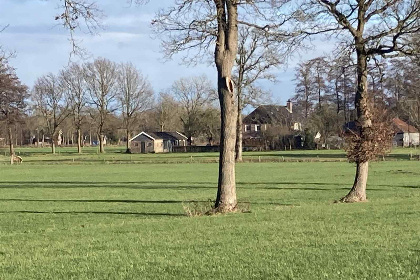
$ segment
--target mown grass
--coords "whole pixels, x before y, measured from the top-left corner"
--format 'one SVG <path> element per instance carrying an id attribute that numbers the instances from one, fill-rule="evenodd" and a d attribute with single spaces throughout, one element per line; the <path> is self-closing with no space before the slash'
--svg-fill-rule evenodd
<path id="1" fill-rule="evenodd" d="M 125 147 L 111 146 L 106 148 L 106 154 L 99 154 L 97 147 L 85 147 L 82 154 L 78 154 L 76 147 L 57 147 L 57 152 L 53 155 L 49 147 L 41 148 L 25 147 L 16 149 L 16 154 L 21 156 L 26 164 L 38 164 L 42 163 L 47 164 L 95 164 L 99 163 L 112 164 L 133 164 L 144 163 L 148 164 L 159 163 L 213 163 L 218 161 L 219 154 L 214 152 L 202 153 L 176 153 L 154 154 L 125 154 Z M 345 162 L 347 161 L 345 150 L 293 150 L 291 151 L 244 152 L 243 156 L 244 162 L 291 162 L 302 161 L 315 162 L 322 161 Z M 404 160 L 417 159 L 420 154 L 420 149 L 412 148 L 400 148 L 393 149 L 391 153 L 380 160 Z M 8 149 L 4 148 L 0 150 L 0 164 L 10 164 Z"/>
<path id="2" fill-rule="evenodd" d="M 354 165 L 343 162 L 297 162 L 243 163 L 237 165 L 237 185 L 239 202 L 250 202 L 250 213 L 196 217 L 185 217 L 183 206 L 191 201 L 206 203 L 216 195 L 217 163 L 199 164 L 184 163 L 172 164 L 43 164 L 35 163 L 0 167 L 0 279 L 419 279 L 420 251 L 420 161 L 400 161 L 371 163 L 368 191 L 369 202 L 356 204 L 336 204 L 332 202 L 347 193 L 354 177 Z"/>

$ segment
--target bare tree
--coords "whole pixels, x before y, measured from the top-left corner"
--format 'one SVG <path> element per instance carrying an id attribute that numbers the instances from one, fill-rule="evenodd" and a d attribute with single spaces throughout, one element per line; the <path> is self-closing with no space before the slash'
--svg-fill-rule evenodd
<path id="1" fill-rule="evenodd" d="M 311 73 L 313 77 L 314 84 L 317 97 L 318 101 L 318 107 L 322 107 L 322 99 L 324 95 L 325 95 L 327 90 L 326 81 L 326 76 L 327 72 L 326 71 L 327 63 L 325 57 L 320 57 L 309 60 L 308 62 L 311 68 Z"/>
<path id="2" fill-rule="evenodd" d="M 375 141 L 375 133 L 373 123 L 372 99 L 368 89 L 368 59 L 378 56 L 412 55 L 418 52 L 409 41 L 410 34 L 418 34 L 420 21 L 419 20 L 420 2 L 413 0 L 383 0 L 375 1 L 371 0 L 343 1 L 315 0 L 304 1 L 299 8 L 306 17 L 302 16 L 303 21 L 297 24 L 300 30 L 304 29 L 309 34 L 333 33 L 348 42 L 351 49 L 355 49 L 357 70 L 357 87 L 355 101 L 355 106 L 357 113 L 357 120 L 361 127 L 358 141 L 354 147 L 354 159 L 357 166 L 355 180 L 351 191 L 340 201 L 347 202 L 366 201 L 366 187 L 369 162 L 374 156 L 373 146 L 382 144 Z"/>
<path id="3" fill-rule="evenodd" d="M 24 85 L 22 85 L 13 68 L 9 65 L 7 60 L 4 56 L 0 56 L 0 120 L 5 120 L 6 125 L 7 129 L 9 148 L 10 155 L 13 157 L 14 153 L 13 140 L 12 126 L 16 124 L 20 119 L 26 106 L 25 100 L 27 96 L 27 87 Z M 13 160 L 11 162 L 13 165 Z"/>
<path id="4" fill-rule="evenodd" d="M 329 100 L 335 102 L 337 117 L 342 113 L 343 117 L 343 122 L 349 122 L 350 120 L 349 112 L 352 107 L 351 103 L 354 98 L 355 78 L 356 77 L 355 72 L 354 64 L 351 58 L 348 54 L 342 54 L 338 53 L 337 55 L 333 54 L 330 58 L 327 59 L 327 78 L 328 82 L 327 84 L 329 96 Z"/>
<path id="5" fill-rule="evenodd" d="M 163 93 L 161 92 L 158 97 L 157 103 L 155 106 L 155 119 L 159 127 L 159 131 L 177 130 L 182 127 L 179 125 L 178 127 L 178 121 L 181 117 L 181 111 L 180 104 L 175 100 L 173 96 L 167 93 Z"/>
<path id="6" fill-rule="evenodd" d="M 59 127 L 62 123 L 70 114 L 68 99 L 66 97 L 64 88 L 60 84 L 58 77 L 51 73 L 38 78 L 32 91 L 32 99 L 34 102 L 36 107 L 36 111 L 40 113 L 43 117 L 46 125 L 47 130 L 51 138 L 52 153 L 55 154 L 55 150 L 59 137 Z"/>
<path id="7" fill-rule="evenodd" d="M 304 116 L 305 120 L 307 120 L 311 111 L 313 106 L 314 86 L 314 82 L 312 78 L 311 71 L 311 66 L 309 62 L 305 62 L 299 64 L 296 69 L 295 78 L 296 83 L 295 92 L 296 93 L 293 99 L 296 102 L 302 107 L 304 108 Z"/>
<path id="8" fill-rule="evenodd" d="M 75 30 L 84 30 L 91 34 L 96 34 L 98 29 L 101 28 L 100 21 L 102 17 L 102 11 L 98 7 L 94 1 L 78 0 L 60 0 L 61 4 L 59 7 L 60 13 L 55 16 L 55 20 L 60 22 L 63 27 L 69 30 L 70 34 L 70 42 L 72 47 L 72 51 L 70 55 L 76 55 L 82 57 L 82 58 L 86 56 L 86 50 L 80 46 L 80 42 L 76 39 L 75 34 Z"/>
<path id="9" fill-rule="evenodd" d="M 213 146 L 215 142 L 220 136 L 220 110 L 217 108 L 213 107 L 209 107 L 204 111 L 203 120 L 203 131 L 202 131 L 206 137 L 208 142 L 208 145 Z"/>
<path id="10" fill-rule="evenodd" d="M 184 133 L 188 138 L 189 145 L 192 143 L 192 137 L 198 135 L 202 130 L 201 125 L 205 110 L 214 95 L 215 91 L 210 81 L 205 75 L 187 78 L 182 78 L 174 82 L 169 91 L 170 94 L 174 96 L 181 106 L 182 110 L 181 121 L 184 128 Z"/>
<path id="11" fill-rule="evenodd" d="M 104 153 L 104 144 L 105 138 L 104 129 L 109 114 L 117 109 L 116 103 L 117 93 L 117 66 L 115 63 L 103 58 L 98 58 L 94 62 L 85 64 L 85 76 L 89 98 L 88 102 L 95 108 L 95 113 L 91 116 L 96 120 L 97 126 L 97 134 L 99 141 L 100 153 Z"/>
<path id="12" fill-rule="evenodd" d="M 136 115 L 150 108 L 153 102 L 153 91 L 151 86 L 147 79 L 136 69 L 134 65 L 129 63 L 119 65 L 118 82 L 118 97 L 122 111 L 124 126 L 126 130 L 126 152 L 130 154 L 130 145 L 129 141 L 133 128 L 133 126 Z"/>
<path id="13" fill-rule="evenodd" d="M 162 35 L 164 51 L 167 57 L 183 51 L 195 53 L 195 58 L 188 61 L 196 62 L 202 58 L 196 53 L 207 54 L 210 47 L 214 45 L 214 60 L 218 77 L 218 91 L 221 113 L 221 125 L 219 170 L 218 191 L 215 206 L 215 212 L 227 212 L 234 211 L 237 205 L 235 175 L 235 154 L 237 109 L 235 88 L 232 79 L 232 70 L 234 66 L 238 48 L 238 24 L 244 24 L 269 32 L 271 28 L 266 23 L 275 18 L 279 19 L 278 10 L 272 7 L 273 1 L 209 0 L 185 0 L 176 2 L 176 6 L 160 12 L 152 23 L 157 33 Z M 277 28 L 287 19 L 283 19 L 274 26 Z"/>
<path id="14" fill-rule="evenodd" d="M 391 100 L 391 105 L 395 106 L 396 113 L 399 117 L 420 128 L 420 78 L 418 74 L 420 70 L 420 59 L 399 58 L 391 60 L 387 68 L 385 76 L 385 90 L 388 96 Z"/>
<path id="15" fill-rule="evenodd" d="M 268 99 L 269 93 L 263 90 L 256 85 L 256 81 L 264 79 L 272 81 L 276 80 L 274 74 L 270 71 L 274 68 L 284 63 L 287 51 L 283 50 L 283 43 L 276 41 L 272 42 L 265 32 L 257 28 L 251 28 L 242 26 L 239 30 L 238 54 L 236 58 L 236 65 L 234 69 L 234 79 L 237 90 L 237 104 L 238 108 L 237 121 L 237 130 L 235 152 L 235 158 L 237 162 L 242 161 L 242 137 L 243 133 L 242 114 L 244 107 L 248 105 L 256 105 L 261 103 Z"/>
<path id="16" fill-rule="evenodd" d="M 88 99 L 87 86 L 83 67 L 77 64 L 72 64 L 71 66 L 64 70 L 60 74 L 60 79 L 62 86 L 67 92 L 69 106 L 72 112 L 73 118 L 73 123 L 77 131 L 77 141 L 78 153 L 82 153 L 82 143 L 83 143 L 81 130 L 83 123 L 85 119 L 86 111 L 86 107 Z"/>

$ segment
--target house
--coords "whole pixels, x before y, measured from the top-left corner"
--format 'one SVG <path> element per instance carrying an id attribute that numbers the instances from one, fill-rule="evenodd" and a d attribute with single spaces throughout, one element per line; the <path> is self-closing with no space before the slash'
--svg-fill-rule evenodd
<path id="1" fill-rule="evenodd" d="M 286 106 L 274 105 L 261 105 L 243 119 L 243 133 L 244 147 L 249 146 L 258 146 L 265 145 L 264 143 L 269 137 L 273 142 L 275 138 L 278 139 L 279 135 L 288 136 L 288 138 L 292 138 L 302 130 L 301 123 L 297 121 L 296 117 L 293 113 L 292 103 L 289 99 Z M 288 143 L 289 147 L 291 144 L 289 139 Z"/>
<path id="2" fill-rule="evenodd" d="M 143 131 L 130 139 L 130 147 L 132 153 L 157 153 L 172 152 L 174 146 L 186 146 L 188 138 L 184 135 L 178 132 L 145 132 Z"/>
<path id="3" fill-rule="evenodd" d="M 419 134 L 420 136 L 419 130 L 413 126 L 408 124 L 400 119 L 395 117 L 392 121 L 394 128 L 395 126 L 396 133 L 394 137 L 393 142 L 395 146 L 401 146 L 405 147 L 414 146 L 418 146 L 420 143 Z"/>
<path id="4" fill-rule="evenodd" d="M 243 133 L 250 132 L 266 131 L 270 126 L 275 125 L 281 125 L 289 128 L 293 130 L 301 130 L 301 125 L 293 120 L 292 102 L 289 99 L 286 106 L 272 105 L 262 105 L 257 108 L 247 116 L 243 119 Z"/>
<path id="5" fill-rule="evenodd" d="M 394 118 L 392 121 L 392 125 L 394 129 L 395 133 L 393 140 L 393 145 L 396 146 L 408 147 L 411 146 L 418 146 L 420 143 L 419 130 L 398 118 Z M 344 129 L 344 135 L 350 135 L 350 133 L 354 133 L 359 134 L 361 129 L 360 125 L 357 121 L 353 121 L 345 124 Z"/>

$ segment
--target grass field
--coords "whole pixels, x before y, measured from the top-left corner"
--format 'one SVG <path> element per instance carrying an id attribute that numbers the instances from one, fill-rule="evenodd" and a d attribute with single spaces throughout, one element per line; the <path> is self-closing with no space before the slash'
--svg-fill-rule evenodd
<path id="1" fill-rule="evenodd" d="M 344 162 L 319 161 L 309 162 L 246 162 L 237 165 L 238 198 L 241 203 L 249 206 L 250 213 L 195 217 L 186 217 L 183 207 L 192 207 L 193 203 L 206 204 L 216 196 L 217 163 L 198 163 L 194 157 L 217 158 L 217 154 L 194 154 L 191 162 L 191 154 L 151 155 L 134 155 L 134 160 L 114 149 L 105 155 L 96 155 L 95 151 L 79 157 L 86 157 L 86 162 L 60 159 L 78 157 L 72 150 L 62 150 L 60 155 L 50 156 L 41 150 L 19 151 L 24 154 L 24 164 L 11 166 L 4 164 L 0 166 L 0 279 L 420 279 L 420 161 L 409 161 L 407 150 L 398 150 L 385 162 L 371 163 L 368 190 L 369 202 L 356 204 L 336 204 L 332 202 L 347 193 L 354 177 L 354 165 Z M 345 157 L 342 151 L 247 153 L 246 157 L 268 157 L 296 159 L 330 159 Z"/>
<path id="2" fill-rule="evenodd" d="M 77 154 L 77 149 L 74 147 L 57 147 L 57 152 L 53 156 L 49 147 L 42 148 L 16 148 L 16 154 L 22 157 L 26 164 L 58 164 L 77 164 L 116 163 L 127 163 L 131 164 L 144 163 L 213 163 L 218 161 L 219 154 L 214 152 L 200 153 L 180 153 L 158 154 L 124 154 L 125 148 L 121 147 L 112 146 L 106 148 L 106 154 L 98 154 L 98 147 L 85 147 L 82 154 Z M 292 151 L 247 152 L 244 152 L 243 157 L 245 162 L 291 162 L 304 161 L 315 162 L 322 161 L 347 162 L 346 153 L 342 150 L 294 150 Z M 410 160 L 410 157 L 420 156 L 420 149 L 412 148 L 400 148 L 394 150 L 383 159 L 390 161 L 399 160 Z M 9 153 L 7 148 L 0 148 L 0 164 L 10 164 L 10 160 Z"/>

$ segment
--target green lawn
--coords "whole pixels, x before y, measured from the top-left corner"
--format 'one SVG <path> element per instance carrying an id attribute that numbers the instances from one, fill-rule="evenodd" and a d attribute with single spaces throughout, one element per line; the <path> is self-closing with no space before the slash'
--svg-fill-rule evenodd
<path id="1" fill-rule="evenodd" d="M 110 146 L 106 148 L 106 154 L 98 154 L 98 147 L 89 147 L 83 148 L 83 154 L 77 154 L 77 147 L 57 147 L 57 151 L 55 155 L 51 154 L 51 148 L 34 148 L 28 147 L 16 149 L 16 153 L 22 157 L 25 164 L 76 164 L 119 163 L 123 164 L 127 163 L 132 164 L 145 163 L 149 164 L 154 163 L 213 163 L 218 161 L 219 154 L 214 152 L 202 153 L 183 153 L 149 154 L 124 154 L 125 148 L 123 147 Z M 291 151 L 246 152 L 244 152 L 243 157 L 245 162 L 285 162 L 308 161 L 313 162 L 322 161 L 345 162 L 347 161 L 345 150 L 293 150 Z M 413 156 L 420 155 L 420 149 L 410 148 L 399 148 L 393 150 L 390 154 L 385 157 L 385 161 L 404 160 L 408 160 Z M 0 164 L 10 164 L 10 160 L 9 153 L 7 148 L 0 148 Z"/>
<path id="2" fill-rule="evenodd" d="M 216 196 L 217 163 L 139 164 L 105 164 L 93 161 L 86 164 L 49 164 L 33 162 L 29 164 L 0 166 L 0 279 L 420 279 L 420 161 L 399 160 L 371 163 L 368 191 L 369 202 L 356 204 L 336 204 L 332 202 L 347 193 L 354 176 L 354 165 L 343 162 L 297 162 L 243 163 L 237 165 L 238 197 L 240 202 L 250 205 L 250 213 L 195 217 L 186 217 L 183 208 L 195 201 L 205 204 Z M 135 155 L 144 157 L 171 158 L 177 154 L 167 155 Z M 105 156 L 119 157 L 116 151 Z M 44 157 L 32 154 L 27 157 Z"/>

